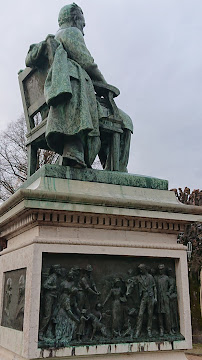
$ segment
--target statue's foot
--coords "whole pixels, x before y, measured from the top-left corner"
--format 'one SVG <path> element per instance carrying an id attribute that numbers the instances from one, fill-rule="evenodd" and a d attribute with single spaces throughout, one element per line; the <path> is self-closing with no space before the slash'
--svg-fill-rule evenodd
<path id="1" fill-rule="evenodd" d="M 71 157 L 69 156 L 67 157 L 63 157 L 62 161 L 62 165 L 67 166 L 78 168 L 86 168 L 86 163 L 81 160 L 75 157 Z"/>

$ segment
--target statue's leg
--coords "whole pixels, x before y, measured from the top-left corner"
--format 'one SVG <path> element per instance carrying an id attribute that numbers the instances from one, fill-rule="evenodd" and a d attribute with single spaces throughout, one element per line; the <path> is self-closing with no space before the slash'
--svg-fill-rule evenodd
<path id="1" fill-rule="evenodd" d="M 119 171 L 123 172 L 127 172 L 127 167 L 129 158 L 130 146 L 131 134 L 133 131 L 133 124 L 131 119 L 123 110 L 119 109 L 119 113 L 121 118 L 123 122 L 123 132 L 120 137 L 120 154 L 119 167 Z"/>
<path id="2" fill-rule="evenodd" d="M 79 135 L 75 135 L 73 136 L 66 136 L 65 139 L 65 143 L 64 145 L 62 157 L 63 157 L 62 165 L 75 167 L 82 168 L 86 167 L 86 165 L 84 159 L 84 149 L 81 137 L 77 136 Z"/>
<path id="3" fill-rule="evenodd" d="M 119 166 L 119 171 L 122 172 L 127 172 L 127 168 L 129 157 L 130 145 L 131 135 L 131 131 L 127 129 L 124 129 L 122 134 L 120 136 L 120 149 Z"/>
<path id="4" fill-rule="evenodd" d="M 148 297 L 148 317 L 147 328 L 148 336 L 151 337 L 152 335 L 152 326 L 153 314 L 153 310 L 154 306 L 153 299 L 151 296 L 149 299 Z"/>
<path id="5" fill-rule="evenodd" d="M 166 324 L 166 329 L 169 335 L 170 333 L 172 336 L 171 326 L 171 320 L 170 311 L 167 309 L 165 316 Z"/>
<path id="6" fill-rule="evenodd" d="M 101 132 L 101 147 L 98 155 L 103 168 L 103 169 L 107 170 L 111 170 L 111 165 L 110 148 L 110 138 L 109 134 L 105 132 Z"/>
<path id="7" fill-rule="evenodd" d="M 165 335 L 164 334 L 164 330 L 163 319 L 163 313 L 159 312 L 159 317 L 158 315 L 159 321 L 160 335 L 161 336 Z"/>
<path id="8" fill-rule="evenodd" d="M 51 317 L 53 304 L 54 304 L 54 297 L 50 294 L 49 293 L 45 295 L 44 302 L 45 306 L 44 308 L 44 312 L 40 327 L 39 334 L 40 339 L 43 339 L 43 336 L 45 336 L 46 331 L 48 327 Z"/>
<path id="9" fill-rule="evenodd" d="M 137 323 L 136 331 L 135 336 L 136 338 L 139 337 L 139 336 L 141 332 L 143 320 L 143 316 L 146 308 L 147 303 L 147 299 L 143 296 L 143 298 L 141 300 L 138 316 Z"/>
<path id="10" fill-rule="evenodd" d="M 100 137 L 96 136 L 86 136 L 86 144 L 84 154 L 85 152 L 85 162 L 88 168 L 91 168 L 91 166 L 93 163 L 100 150 L 101 144 Z"/>

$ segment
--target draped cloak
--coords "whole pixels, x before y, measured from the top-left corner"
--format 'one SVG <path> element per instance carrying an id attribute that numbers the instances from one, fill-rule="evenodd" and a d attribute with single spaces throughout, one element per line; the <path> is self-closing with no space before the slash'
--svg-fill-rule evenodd
<path id="1" fill-rule="evenodd" d="M 58 46 L 55 53 L 52 64 L 47 75 L 44 87 L 44 93 L 46 102 L 50 108 L 49 110 L 46 131 L 46 140 L 50 148 L 56 152 L 62 155 L 65 142 L 67 142 L 69 136 L 79 136 L 83 143 L 85 155 L 85 159 L 90 166 L 99 152 L 101 144 L 100 140 L 99 121 L 102 117 L 106 117 L 109 113 L 105 107 L 104 109 L 96 99 L 95 92 L 92 81 L 87 72 L 89 68 L 94 69 L 98 69 L 92 57 L 85 44 L 83 36 L 80 30 L 75 27 L 67 27 L 57 32 L 55 38 L 58 42 Z M 119 110 L 123 123 L 123 128 L 133 131 L 133 126 L 130 117 L 121 110 Z M 32 61 L 32 57 L 36 56 L 36 51 L 40 52 L 41 43 L 31 46 L 27 63 L 27 67 Z"/>

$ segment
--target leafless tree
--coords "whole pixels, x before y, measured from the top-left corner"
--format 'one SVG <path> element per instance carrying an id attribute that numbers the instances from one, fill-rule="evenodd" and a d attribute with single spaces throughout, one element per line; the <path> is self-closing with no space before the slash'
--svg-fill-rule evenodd
<path id="1" fill-rule="evenodd" d="M 9 195 L 13 194 L 18 187 L 26 180 L 27 166 L 27 152 L 25 144 L 26 139 L 25 134 L 26 133 L 25 124 L 23 117 L 20 117 L 16 122 L 10 123 L 6 130 L 0 134 L 0 199 L 3 200 L 7 199 Z"/>
<path id="2" fill-rule="evenodd" d="M 182 188 L 175 189 L 177 188 L 172 189 L 170 190 L 175 192 L 175 194 L 179 201 L 185 204 L 190 205 L 202 206 L 202 190 L 196 189 L 194 189 L 191 193 L 190 188 L 186 187 L 185 187 L 183 191 Z"/>
<path id="3" fill-rule="evenodd" d="M 23 114 L 18 120 L 13 122 L 8 125 L 7 129 L 0 134 L 0 201 L 4 201 L 17 190 L 20 186 L 27 178 L 27 159 L 26 136 L 26 125 L 25 120 Z M 53 163 L 57 161 L 58 155 L 50 151 L 42 150 L 38 150 L 37 159 L 37 168 L 41 167 L 44 163 Z"/>
<path id="4" fill-rule="evenodd" d="M 189 280 L 190 290 L 191 312 L 192 320 L 193 342 L 200 342 L 201 340 L 202 327 L 201 304 L 201 282 L 202 260 L 202 223 L 195 222 L 186 226 L 184 233 L 179 234 L 178 241 L 188 247 L 188 251 L 189 249 L 191 253 L 189 258 L 188 256 Z"/>

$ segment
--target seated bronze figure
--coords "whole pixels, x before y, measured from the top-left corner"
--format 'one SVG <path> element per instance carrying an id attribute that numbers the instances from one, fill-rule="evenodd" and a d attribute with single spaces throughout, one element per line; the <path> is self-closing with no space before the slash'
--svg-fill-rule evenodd
<path id="1" fill-rule="evenodd" d="M 107 83 L 87 48 L 85 44 L 83 31 L 85 24 L 83 13 L 79 6 L 74 3 L 62 8 L 59 14 L 59 29 L 55 36 L 49 35 L 46 40 L 38 44 L 31 45 L 26 59 L 26 66 L 37 70 L 40 80 L 44 87 L 45 105 L 38 108 L 43 118 L 47 117 L 45 133 L 46 146 L 62 156 L 61 164 L 81 168 L 90 167 L 98 154 L 102 165 L 105 170 L 127 171 L 131 135 L 133 127 L 130 117 L 117 107 L 113 98 L 119 95 L 119 90 Z M 34 85 L 30 91 L 35 91 L 36 87 Z M 32 113 L 30 107 L 28 112 Z"/>

